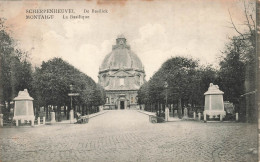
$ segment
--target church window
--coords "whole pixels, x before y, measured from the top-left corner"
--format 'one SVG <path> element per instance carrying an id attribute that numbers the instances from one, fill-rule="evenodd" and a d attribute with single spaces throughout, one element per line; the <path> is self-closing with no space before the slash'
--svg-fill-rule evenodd
<path id="1" fill-rule="evenodd" d="M 140 74 L 136 74 L 135 79 L 136 77 L 136 81 L 138 85 L 141 85 L 141 78 Z"/>
<path id="2" fill-rule="evenodd" d="M 131 103 L 134 103 L 134 97 L 131 97 Z"/>
<path id="3" fill-rule="evenodd" d="M 102 77 L 103 85 L 106 86 L 106 75 L 103 75 Z"/>
<path id="4" fill-rule="evenodd" d="M 124 84 L 124 78 L 120 78 L 119 81 L 120 79 L 120 86 L 124 86 L 125 82 Z"/>
<path id="5" fill-rule="evenodd" d="M 111 102 L 113 105 L 114 101 L 114 98 L 111 98 Z"/>

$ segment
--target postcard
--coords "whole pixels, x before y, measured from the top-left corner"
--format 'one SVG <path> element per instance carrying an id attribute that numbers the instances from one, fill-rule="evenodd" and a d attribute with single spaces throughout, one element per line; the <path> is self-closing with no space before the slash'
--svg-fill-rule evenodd
<path id="1" fill-rule="evenodd" d="M 34 0 L 22 1 L 0 1 L 0 151 L 0 161 L 145 161 L 258 161 L 259 136 L 258 117 L 259 57 L 259 2 L 252 0 L 198 0 L 168 0 L 164 1 L 156 0 L 131 1 L 123 0 L 82 0 L 78 1 L 68 0 L 38 1 Z"/>

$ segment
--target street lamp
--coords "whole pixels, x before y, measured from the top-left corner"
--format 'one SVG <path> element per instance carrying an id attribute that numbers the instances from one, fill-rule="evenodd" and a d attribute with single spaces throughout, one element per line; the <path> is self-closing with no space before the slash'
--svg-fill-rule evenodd
<path id="1" fill-rule="evenodd" d="M 168 84 L 167 81 L 165 81 L 164 86 L 166 90 L 166 96 L 165 94 L 166 98 L 165 112 L 165 121 L 168 121 L 169 115 L 169 110 L 167 100 L 168 95 L 167 97 L 168 94 L 167 93 Z"/>
<path id="2" fill-rule="evenodd" d="M 76 113 L 75 110 L 75 106 L 73 110 L 72 105 L 73 107 L 72 102 L 72 97 L 75 96 L 79 96 L 79 93 L 73 93 L 73 86 L 71 83 L 70 88 L 70 93 L 67 95 L 70 96 L 71 100 L 71 111 L 72 109 L 74 113 L 74 117 Z"/>
<path id="3" fill-rule="evenodd" d="M 165 81 L 164 86 L 166 90 L 166 96 L 165 94 L 166 98 L 166 107 L 168 107 L 167 98 L 168 97 L 167 94 L 168 96 L 167 91 L 168 85 L 167 81 Z"/>
<path id="4" fill-rule="evenodd" d="M 73 90 L 73 85 L 71 83 L 70 85 L 70 90 L 71 94 Z M 71 109 L 73 109 L 72 106 L 72 95 L 70 95 L 71 101 Z"/>

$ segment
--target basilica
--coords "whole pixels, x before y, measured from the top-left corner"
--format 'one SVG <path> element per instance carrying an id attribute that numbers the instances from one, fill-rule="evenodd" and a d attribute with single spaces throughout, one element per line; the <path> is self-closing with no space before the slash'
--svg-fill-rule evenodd
<path id="1" fill-rule="evenodd" d="M 127 42 L 126 38 L 122 35 L 119 35 L 116 40 L 116 45 L 112 45 L 112 50 L 104 59 L 99 69 L 99 76 L 98 74 L 99 84 L 105 89 L 106 95 L 106 100 L 105 109 L 138 109 L 137 100 L 137 92 L 140 87 L 145 81 L 145 74 L 143 65 L 141 61 L 135 53 L 131 49 Z"/>

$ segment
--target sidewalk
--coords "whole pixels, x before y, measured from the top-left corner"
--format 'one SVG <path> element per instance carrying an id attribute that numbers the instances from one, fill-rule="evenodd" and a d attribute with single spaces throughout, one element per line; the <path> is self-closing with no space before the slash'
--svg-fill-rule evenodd
<path id="1" fill-rule="evenodd" d="M 91 114 L 90 113 L 89 118 L 92 118 L 103 114 L 109 112 L 109 110 L 104 110 L 97 113 Z"/>
<path id="2" fill-rule="evenodd" d="M 150 112 L 142 110 L 137 110 L 138 112 L 148 115 L 156 115 L 156 113 L 154 112 Z"/>
<path id="3" fill-rule="evenodd" d="M 169 117 L 168 122 L 171 122 L 180 121 L 183 120 L 178 118 L 178 117 Z"/>
<path id="4" fill-rule="evenodd" d="M 146 115 L 156 115 L 156 113 L 154 112 L 150 112 L 141 110 L 137 110 L 137 111 Z M 181 121 L 182 119 L 177 118 L 179 117 L 169 117 L 168 121 L 166 122 L 170 122 Z"/>
<path id="5" fill-rule="evenodd" d="M 52 123 L 49 121 L 46 122 L 46 125 L 63 124 L 71 124 L 70 121 L 71 120 L 61 120 L 63 121 L 59 122 Z M 90 119 L 103 114 L 108 112 L 108 110 L 104 110 L 97 113 L 94 113 L 89 115 L 89 119 Z M 74 118 L 74 123 L 76 123 L 76 118 Z M 34 125 L 37 126 L 39 125 Z"/>

